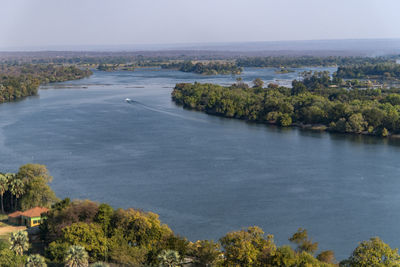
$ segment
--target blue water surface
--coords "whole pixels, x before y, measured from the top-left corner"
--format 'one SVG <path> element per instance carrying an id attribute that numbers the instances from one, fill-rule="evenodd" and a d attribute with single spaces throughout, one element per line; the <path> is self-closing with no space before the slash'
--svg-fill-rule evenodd
<path id="1" fill-rule="evenodd" d="M 133 72 L 95 72 L 91 78 L 43 86 L 38 96 L 0 105 L 0 166 L 2 170 L 15 172 L 20 165 L 30 162 L 45 164 L 55 178 L 51 186 L 59 197 L 86 198 L 111 204 L 115 207 L 134 207 L 154 212 L 176 232 L 194 241 L 198 239 L 218 239 L 227 232 L 249 226 L 258 225 L 267 233 L 273 233 L 279 245 L 288 244 L 287 239 L 300 227 L 306 228 L 315 241 L 319 242 L 321 250 L 333 249 L 339 259 L 348 257 L 359 241 L 378 236 L 395 248 L 400 245 L 400 186 L 399 143 L 393 140 L 370 137 L 338 135 L 275 127 L 222 118 L 184 109 L 172 103 L 170 95 L 173 87 L 177 82 L 211 82 L 226 85 L 233 83 L 237 77 L 227 75 L 205 76 L 168 70 L 153 70 L 144 69 Z M 249 68 L 241 75 L 246 83 L 260 76 L 266 83 L 272 82 L 288 85 L 304 69 L 297 69 L 295 73 L 275 74 L 273 69 L 257 69 Z M 132 98 L 133 103 L 125 103 L 124 98 Z"/>

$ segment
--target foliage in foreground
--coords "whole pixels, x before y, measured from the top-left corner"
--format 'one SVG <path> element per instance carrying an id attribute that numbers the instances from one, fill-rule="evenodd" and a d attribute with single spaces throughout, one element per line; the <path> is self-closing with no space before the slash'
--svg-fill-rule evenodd
<path id="1" fill-rule="evenodd" d="M 10 240 L 9 240 L 11 245 L 10 248 L 11 250 L 15 252 L 16 255 L 18 255 L 22 256 L 24 252 L 28 250 L 29 246 L 29 242 L 28 233 L 25 231 L 21 231 L 23 230 L 11 233 Z"/>
<path id="2" fill-rule="evenodd" d="M 44 257 L 38 254 L 32 254 L 27 258 L 25 266 L 28 267 L 47 267 L 47 265 Z"/>
<path id="3" fill-rule="evenodd" d="M 160 221 L 157 214 L 134 209 L 114 209 L 106 204 L 100 204 L 87 200 L 74 200 L 65 199 L 54 204 L 40 227 L 41 236 L 46 252 L 46 259 L 41 255 L 35 254 L 30 250 L 28 234 L 24 231 L 13 233 L 10 238 L 10 245 L 0 240 L 0 266 L 46 266 L 47 262 L 71 267 L 108 266 L 108 263 L 118 266 L 180 266 L 184 263 L 190 263 L 194 266 L 215 266 L 224 267 L 230 266 L 271 267 L 275 266 L 298 267 L 318 266 L 322 267 L 337 266 L 349 267 L 368 266 L 400 266 L 400 256 L 397 249 L 393 249 L 376 237 L 360 243 L 349 258 L 339 263 L 335 259 L 333 251 L 322 251 L 317 254 L 318 244 L 309 237 L 307 230 L 301 228 L 288 239 L 292 245 L 277 246 L 274 241 L 274 236 L 270 234 L 266 235 L 262 229 L 255 226 L 228 233 L 217 242 L 205 240 L 200 240 L 193 243 L 174 234 L 171 229 Z M 29 180 L 35 177 L 40 177 L 45 180 L 52 180 L 45 166 L 28 164 L 21 167 L 19 173 L 23 179 Z"/>
<path id="4" fill-rule="evenodd" d="M 68 267 L 86 267 L 89 265 L 88 262 L 88 254 L 85 249 L 84 247 L 77 245 L 73 245 L 69 247 L 70 248 L 66 251 L 65 260 L 65 266 Z"/>

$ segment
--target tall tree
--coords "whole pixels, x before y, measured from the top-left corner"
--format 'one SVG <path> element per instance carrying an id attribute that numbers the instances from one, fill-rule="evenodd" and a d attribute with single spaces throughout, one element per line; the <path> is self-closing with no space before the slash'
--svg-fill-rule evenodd
<path id="1" fill-rule="evenodd" d="M 49 207 L 53 204 L 57 202 L 58 200 L 54 192 L 46 182 L 45 178 L 40 176 L 33 178 L 25 184 L 25 193 L 21 197 L 20 205 L 21 209 L 25 210 L 34 207 L 38 206 L 45 207 Z"/>
<path id="2" fill-rule="evenodd" d="M 114 210 L 110 205 L 103 203 L 99 205 L 99 206 L 97 214 L 95 216 L 94 221 L 100 225 L 102 226 L 103 230 L 106 235 L 108 234 L 108 228 L 110 224 L 112 216 L 113 216 Z"/>
<path id="3" fill-rule="evenodd" d="M 73 245 L 67 250 L 65 260 L 65 266 L 68 267 L 88 267 L 88 254 L 85 249 L 85 248 L 81 246 Z"/>
<path id="4" fill-rule="evenodd" d="M 173 250 L 164 250 L 159 254 L 158 259 L 160 262 L 160 266 L 165 267 L 175 267 L 179 265 L 180 265 L 181 262 L 180 257 L 178 252 Z"/>
<path id="5" fill-rule="evenodd" d="M 259 78 L 257 78 L 253 80 L 254 89 L 255 88 L 262 88 L 264 86 L 264 82 Z"/>
<path id="6" fill-rule="evenodd" d="M 12 173 L 8 173 L 4 175 L 6 175 L 8 179 L 8 189 L 10 193 L 10 199 L 9 197 L 10 202 L 10 206 L 9 204 L 10 210 L 12 210 L 14 209 L 13 199 L 14 201 L 13 185 L 14 181 L 16 178 L 16 174 Z"/>
<path id="7" fill-rule="evenodd" d="M 273 236 L 268 234 L 266 239 L 264 233 L 261 228 L 257 227 L 250 227 L 238 231 L 230 232 L 223 237 L 219 240 L 224 250 L 225 262 L 226 266 L 253 266 L 260 260 L 260 256 L 264 258 L 274 254 L 276 250 L 276 246 L 273 240 Z"/>
<path id="8" fill-rule="evenodd" d="M 318 244 L 317 242 L 313 243 L 311 239 L 308 236 L 307 230 L 305 229 L 299 228 L 297 232 L 290 238 L 289 239 L 290 242 L 294 243 L 298 246 L 297 249 L 300 253 L 301 252 L 303 251 L 308 253 L 313 254 L 318 250 Z"/>
<path id="9" fill-rule="evenodd" d="M 4 205 L 3 198 L 4 194 L 8 189 L 8 179 L 6 175 L 0 173 L 0 188 L 1 204 L 1 210 L 3 214 L 5 213 L 4 210 Z"/>
<path id="10" fill-rule="evenodd" d="M 42 177 L 47 183 L 52 181 L 52 177 L 47 169 L 45 165 L 35 164 L 28 163 L 20 167 L 18 172 L 17 174 L 18 178 L 19 178 L 23 180 L 23 182 L 27 183 L 33 179 L 38 177 Z"/>
<path id="11" fill-rule="evenodd" d="M 216 262 L 223 258 L 222 253 L 220 249 L 220 245 L 218 243 L 214 243 L 211 239 L 211 241 L 205 240 L 201 240 L 203 241 L 198 241 L 192 245 L 194 245 L 193 253 L 196 258 L 196 263 L 200 265 L 201 266 L 214 266 Z"/>
<path id="12" fill-rule="evenodd" d="M 29 242 L 28 233 L 25 231 L 20 231 L 11 233 L 10 240 L 11 245 L 10 249 L 14 251 L 17 255 L 23 255 L 24 251 L 28 250 L 29 246 Z"/>
<path id="13" fill-rule="evenodd" d="M 67 243 L 71 245 L 79 245 L 84 247 L 88 254 L 91 262 L 99 261 L 104 259 L 107 245 L 103 230 L 102 231 L 101 226 L 93 223 L 78 222 L 64 228 L 63 229 L 63 235 L 62 240 Z"/>
<path id="14" fill-rule="evenodd" d="M 350 267 L 356 267 L 379 266 L 400 266 L 400 256 L 397 249 L 392 249 L 389 245 L 385 243 L 378 237 L 374 237 L 367 241 L 361 242 L 357 248 L 353 252 L 350 258 L 341 262 L 339 266 Z"/>
<path id="15" fill-rule="evenodd" d="M 20 167 L 17 176 L 25 185 L 25 193 L 22 195 L 20 203 L 21 209 L 28 209 L 36 206 L 49 207 L 57 201 L 55 194 L 51 189 L 48 184 L 52 181 L 52 178 L 47 170 L 46 166 L 38 164 L 27 164 Z"/>
<path id="16" fill-rule="evenodd" d="M 18 200 L 26 191 L 24 182 L 20 179 L 14 174 L 13 175 L 9 180 L 9 186 L 11 194 L 11 200 L 12 200 L 15 195 L 15 204 L 14 209 L 15 211 L 18 207 Z M 10 201 L 12 206 L 12 202 L 14 201 Z"/>

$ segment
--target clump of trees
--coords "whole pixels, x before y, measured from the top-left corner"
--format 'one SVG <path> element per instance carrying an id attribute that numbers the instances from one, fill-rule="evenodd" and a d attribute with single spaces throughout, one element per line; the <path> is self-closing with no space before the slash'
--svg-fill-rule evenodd
<path id="1" fill-rule="evenodd" d="M 45 64 L 2 64 L 0 67 L 0 74 L 4 76 L 12 76 L 16 77 L 21 76 L 28 78 L 34 78 L 38 79 L 41 83 L 45 83 L 60 82 L 84 78 L 92 75 L 92 71 L 88 69 L 81 69 L 74 65 L 67 65 Z"/>
<path id="2" fill-rule="evenodd" d="M 172 93 L 172 99 L 178 104 L 188 108 L 226 117 L 279 125 L 284 126 L 296 125 L 304 127 L 312 127 L 316 125 L 321 125 L 323 129 L 336 132 L 378 135 L 383 136 L 400 133 L 400 93 L 398 89 L 378 89 L 370 88 L 360 89 L 356 87 L 349 89 L 346 82 L 337 77 L 332 77 L 326 72 L 317 72 L 313 73 L 305 73 L 303 79 L 292 81 L 292 88 L 270 84 L 265 88 L 258 78 L 254 82 L 254 86 L 250 87 L 241 81 L 227 87 L 213 84 L 187 83 L 177 84 Z"/>
<path id="3" fill-rule="evenodd" d="M 36 78 L 32 78 L 20 75 L 21 76 L 12 76 L 2 75 L 0 78 L 0 103 L 13 101 L 23 97 L 35 95 L 37 94 L 39 85 L 40 85 L 40 80 Z"/>
<path id="4" fill-rule="evenodd" d="M 39 64 L 32 64 L 12 65 L 4 64 L 0 66 L 0 103 L 12 101 L 29 96 L 36 95 L 40 84 L 55 82 L 63 82 L 63 81 L 79 79 L 90 76 L 92 73 L 90 70 L 77 68 L 76 66 L 68 66 L 48 64 L 47 65 Z"/>
<path id="5" fill-rule="evenodd" d="M 353 267 L 382 266 L 400 266 L 400 256 L 398 253 L 398 249 L 392 249 L 388 244 L 384 243 L 379 237 L 374 237 L 369 240 L 361 242 L 349 258 L 341 262 L 340 266 L 347 267 Z"/>
<path id="6" fill-rule="evenodd" d="M 266 235 L 262 229 L 255 226 L 228 233 L 217 242 L 205 240 L 201 240 L 194 243 L 176 235 L 168 227 L 160 222 L 156 214 L 133 209 L 124 210 L 120 209 L 115 210 L 107 204 L 99 204 L 89 201 L 72 201 L 66 199 L 55 204 L 47 215 L 47 219 L 41 227 L 43 241 L 47 244 L 46 256 L 51 261 L 57 263 L 65 263 L 70 254 L 71 246 L 78 246 L 85 249 L 86 255 L 81 257 L 89 263 L 102 261 L 125 266 L 157 265 L 162 266 L 180 266 L 185 262 L 190 262 L 195 266 L 293 266 L 316 266 L 325 267 L 338 265 L 333 252 L 329 250 L 317 253 L 319 245 L 309 237 L 307 230 L 301 228 L 288 239 L 293 246 L 285 245 L 280 247 L 275 244 L 273 235 Z M 373 266 L 369 263 L 384 266 L 391 266 L 399 260 L 398 252 L 390 247 L 378 238 L 360 243 L 351 256 L 340 263 L 341 266 Z"/>
<path id="7" fill-rule="evenodd" d="M 41 255 L 32 249 L 28 235 L 26 231 L 20 231 L 11 234 L 8 242 L 0 239 L 0 267 L 39 266 L 60 266 L 109 266 L 108 263 L 118 266 L 162 266 L 177 267 L 188 263 L 194 266 L 230 266 L 269 267 L 277 266 L 288 267 L 314 266 L 319 267 L 341 266 L 345 267 L 382 266 L 398 266 L 400 262 L 400 256 L 397 249 L 393 249 L 377 237 L 361 242 L 348 258 L 338 263 L 332 250 L 318 252 L 318 243 L 313 241 L 309 236 L 307 230 L 301 228 L 288 239 L 292 245 L 277 246 L 274 241 L 274 235 L 266 234 L 257 225 L 228 233 L 217 242 L 206 240 L 200 240 L 194 243 L 173 233 L 171 229 L 160 221 L 157 214 L 134 209 L 115 209 L 105 203 L 101 204 L 87 200 L 79 200 L 71 201 L 67 198 L 53 204 L 50 210 L 44 215 L 44 220 L 39 229 L 44 246 L 44 251 Z M 44 165 L 26 164 L 20 168 L 18 173 L 14 176 L 25 183 L 36 179 L 47 181 L 52 179 Z"/>
<path id="8" fill-rule="evenodd" d="M 400 79 L 400 64 L 393 62 L 384 62 L 386 63 L 373 64 L 369 63 L 361 64 L 346 66 L 340 66 L 337 71 L 336 74 L 337 77 L 346 78 L 368 78 L 391 79 Z"/>
<path id="9" fill-rule="evenodd" d="M 41 225 L 42 238 L 47 247 L 47 257 L 54 262 L 63 263 L 66 249 L 73 245 L 80 245 L 88 252 L 88 262 L 107 261 L 123 265 L 159 264 L 159 254 L 164 250 L 175 250 L 181 255 L 185 255 L 188 248 L 189 242 L 185 239 L 175 235 L 167 225 L 162 224 L 156 214 L 133 209 L 124 210 L 120 209 L 115 210 L 107 204 L 100 204 L 90 201 L 71 201 L 66 199 L 53 206 L 52 210 L 47 214 L 47 218 Z"/>
<path id="10" fill-rule="evenodd" d="M 18 173 L 0 173 L 0 185 L 1 207 L 2 213 L 11 212 L 18 210 L 26 210 L 37 206 L 50 208 L 52 204 L 58 201 L 57 197 L 48 184 L 52 181 L 52 178 L 44 165 L 36 164 L 27 164 L 20 167 Z"/>
<path id="11" fill-rule="evenodd" d="M 105 71 L 110 72 L 119 70 L 126 71 L 134 71 L 134 69 L 135 69 L 133 64 L 99 64 L 96 69 L 100 71 Z"/>
<path id="12" fill-rule="evenodd" d="M 11 246 L 10 242 L 8 242 L 4 240 L 0 240 L 0 267 L 17 267 L 24 266 L 25 263 L 27 258 L 26 255 L 20 255 L 15 251 L 10 248 Z"/>
<path id="13" fill-rule="evenodd" d="M 298 247 L 295 251 L 289 246 L 278 247 L 274 242 L 272 235 L 267 235 L 258 227 L 252 227 L 228 233 L 217 242 L 204 240 L 193 243 L 174 234 L 168 226 L 161 223 L 156 214 L 133 209 L 124 210 L 120 209 L 115 210 L 107 204 L 98 204 L 88 200 L 71 202 L 68 198 L 56 203 L 47 214 L 47 218 L 41 226 L 42 239 L 46 245 L 46 255 L 49 260 L 56 263 L 65 263 L 67 258 L 71 262 L 71 254 L 83 254 L 70 252 L 75 245 L 85 249 L 86 255 L 81 257 L 88 263 L 102 261 L 125 266 L 159 265 L 164 266 L 180 266 L 185 260 L 197 266 L 308 266 L 333 266 L 336 262 L 332 251 L 322 252 L 316 258 L 314 255 L 319 246 L 309 238 L 306 230 L 300 229 L 289 240 Z"/>
<path id="14" fill-rule="evenodd" d="M 175 62 L 162 65 L 162 68 L 171 69 L 177 69 L 183 72 L 191 72 L 199 74 L 209 75 L 226 74 L 240 74 L 243 70 L 242 68 L 237 66 L 235 63 L 229 62 L 200 62 L 194 63 L 191 61 L 186 61 L 182 62 Z"/>

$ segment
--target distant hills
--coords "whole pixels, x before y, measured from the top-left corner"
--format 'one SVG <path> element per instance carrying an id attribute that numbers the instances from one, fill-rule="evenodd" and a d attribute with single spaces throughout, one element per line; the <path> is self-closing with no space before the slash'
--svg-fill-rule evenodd
<path id="1" fill-rule="evenodd" d="M 107 53 L 117 53 L 119 52 L 130 53 L 134 55 L 169 56 L 183 55 L 190 56 L 202 56 L 206 55 L 223 56 L 280 56 L 289 55 L 293 56 L 298 55 L 323 56 L 376 56 L 400 54 L 400 39 L 345 39 L 343 40 L 320 40 L 298 41 L 281 41 L 259 42 L 216 43 L 167 44 L 133 45 L 96 45 L 90 46 L 86 45 L 66 46 L 26 47 L 17 47 L 0 49 L 0 55 L 10 54 L 3 52 L 33 51 L 38 52 L 51 51 L 55 52 L 58 51 L 85 52 L 94 53 L 98 52 Z"/>

